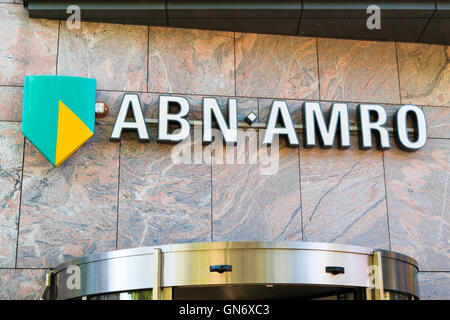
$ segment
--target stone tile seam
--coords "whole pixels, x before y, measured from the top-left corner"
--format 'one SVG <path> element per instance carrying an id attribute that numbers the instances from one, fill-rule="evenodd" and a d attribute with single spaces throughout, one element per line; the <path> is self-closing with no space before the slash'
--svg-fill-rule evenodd
<path id="1" fill-rule="evenodd" d="M 120 206 L 120 198 L 121 200 L 120 191 L 120 183 L 121 179 L 120 175 L 121 171 L 121 151 L 122 143 L 123 142 L 119 141 L 118 154 L 118 172 L 117 191 L 117 202 L 116 200 L 117 205 L 116 222 L 116 250 L 118 250 L 119 244 L 119 226 Z"/>
<path id="2" fill-rule="evenodd" d="M 400 71 L 399 61 L 398 57 L 398 53 L 397 42 L 394 42 L 394 46 L 396 61 L 396 68 L 397 76 L 398 88 L 399 100 L 400 104 L 403 104 L 402 96 L 401 92 L 402 92 L 401 88 Z"/>
<path id="3" fill-rule="evenodd" d="M 386 175 L 385 158 L 384 153 L 385 151 L 384 150 L 380 153 L 382 153 L 383 170 L 383 174 L 384 190 L 385 196 L 384 198 L 386 211 L 387 225 L 388 236 L 389 246 L 389 250 L 393 251 L 392 250 L 391 232 L 390 227 L 390 217 L 389 213 L 388 196 L 387 186 Z"/>
<path id="4" fill-rule="evenodd" d="M 147 91 L 123 91 L 126 92 L 131 92 L 136 93 L 140 92 L 144 93 L 165 94 L 169 94 L 190 95 L 189 93 L 175 92 L 152 92 L 148 91 L 149 78 L 150 76 L 149 64 L 150 38 L 151 26 L 148 26 L 148 35 L 146 41 L 147 42 L 146 61 L 147 79 L 146 83 Z M 318 90 L 319 100 L 320 100 L 320 90 L 321 87 L 320 72 L 319 49 L 318 42 L 319 37 L 313 37 L 315 40 L 315 47 L 316 57 Z M 233 42 L 234 80 L 234 97 L 237 97 L 237 79 L 236 72 L 237 74 L 236 55 L 236 32 L 233 32 Z M 396 67 L 399 99 L 399 103 L 402 104 L 400 79 L 398 58 L 397 49 L 397 42 L 393 41 L 396 60 Z M 61 21 L 59 20 L 58 31 L 57 49 L 56 70 L 56 74 L 58 74 L 59 56 L 59 46 L 61 33 L 60 32 L 60 27 Z M 242 98 L 286 99 L 282 97 L 264 97 L 242 96 Z M 121 90 L 100 89 L 97 91 L 109 91 L 122 92 Z M 390 102 L 380 102 L 376 104 L 397 104 Z M 230 97 L 230 95 L 214 94 L 216 96 Z M 351 102 L 347 101 L 347 103 L 370 103 L 368 102 Z M 195 94 L 198 95 L 204 95 L 213 96 L 210 94 L 204 93 L 206 94 Z M 312 99 L 305 99 L 305 101 L 315 101 Z M 301 99 L 289 99 L 292 100 L 303 100 Z M 338 101 L 342 103 L 346 101 Z"/>
<path id="5" fill-rule="evenodd" d="M 95 126 L 101 128 L 111 128 L 115 125 L 113 124 L 103 124 L 95 123 Z M 4 120 L 0 119 L 0 123 L 4 123 L 19 124 L 21 123 L 21 121 L 15 120 Z M 427 137 L 428 140 L 450 140 L 450 136 L 449 138 L 443 137 Z M 353 132 L 350 133 L 351 137 L 357 137 L 359 133 Z M 300 150 L 310 150 L 307 148 L 305 148 L 301 145 L 300 147 L 296 147 Z M 117 143 L 117 142 L 106 140 L 103 142 Z M 149 143 L 157 143 L 156 141 L 152 141 Z M 394 136 L 390 135 L 391 139 Z M 349 149 L 352 150 L 358 150 L 356 149 Z M 302 137 L 300 132 L 300 138 Z M 153 174 L 149 175 L 153 177 Z M 156 177 L 159 174 L 155 174 Z M 329 150 L 331 151 L 335 149 L 333 149 Z M 341 151 L 339 150 L 334 150 L 336 151 Z M 386 151 L 389 152 L 389 150 Z M 320 147 L 315 147 L 318 148 Z M 375 147 L 374 150 L 376 149 Z"/>
<path id="6" fill-rule="evenodd" d="M 301 159 L 301 155 L 300 148 L 298 148 L 298 152 L 297 153 L 298 157 L 298 161 L 299 165 L 298 164 L 299 173 L 298 177 L 299 181 L 299 186 L 300 206 L 300 215 L 301 231 L 302 241 L 305 241 L 304 229 L 304 225 L 303 214 L 304 214 L 303 207 L 302 185 L 302 177 L 301 173 L 302 169 L 301 163 L 302 163 Z"/>
<path id="7" fill-rule="evenodd" d="M 59 57 L 60 42 L 61 30 L 61 24 L 62 22 L 59 18 L 58 21 L 58 34 L 57 39 L 56 56 L 56 61 L 55 74 L 58 75 Z"/>
<path id="8" fill-rule="evenodd" d="M 303 99 L 288 99 L 281 97 L 272 97 L 250 96 L 239 96 L 235 95 L 235 96 L 219 94 L 182 93 L 176 92 L 158 92 L 154 91 L 150 92 L 142 91 L 133 91 L 129 90 L 127 91 L 111 89 L 101 89 L 97 88 L 97 93 L 107 92 L 114 93 L 120 93 L 124 94 L 126 93 L 143 94 L 166 95 L 174 96 L 179 95 L 179 96 L 196 97 L 207 97 L 228 98 L 247 99 L 270 100 L 284 100 L 288 102 L 302 101 L 309 102 L 337 103 L 356 104 L 370 104 L 389 105 L 387 106 L 396 105 L 403 105 L 403 103 L 381 102 L 372 103 L 366 101 L 334 100 L 312 99 L 307 98 Z M 440 106 L 438 105 L 416 104 L 422 107 L 441 108 L 450 108 L 450 105 L 444 105 Z M 0 84 L 0 88 L 24 88 L 24 86 L 18 85 L 6 85 Z M 413 104 L 412 102 L 407 104 Z"/>
<path id="9" fill-rule="evenodd" d="M 17 267 L 18 265 L 18 258 L 20 230 L 20 220 L 22 207 L 23 189 L 24 170 L 25 152 L 26 143 L 26 139 L 27 138 L 23 137 L 22 161 L 21 175 L 20 184 L 20 190 L 19 205 L 18 210 L 17 225 L 16 242 L 15 255 L 14 266 Z"/>
<path id="10" fill-rule="evenodd" d="M 318 91 L 319 101 L 322 97 L 321 96 L 321 86 L 320 71 L 320 67 L 319 52 L 318 37 L 315 37 L 316 57 L 317 71 L 318 87 Z"/>
<path id="11" fill-rule="evenodd" d="M 114 124 L 102 123 L 95 123 L 96 128 L 97 127 L 104 128 L 102 127 L 109 128 L 110 128 L 114 126 Z M 15 120 L 6 120 L 0 119 L 0 123 L 14 123 L 19 124 L 23 121 Z M 428 140 L 450 140 L 450 136 L 449 138 L 443 137 L 427 137 Z M 301 146 L 296 148 L 298 148 L 301 150 L 310 150 L 307 148 L 302 147 L 304 146 Z M 356 133 L 351 133 L 351 136 L 356 136 L 359 134 L 355 132 Z M 117 143 L 117 142 L 106 140 L 104 141 L 106 142 Z M 300 137 L 301 139 L 301 134 Z M 320 147 L 315 147 L 318 148 Z"/>

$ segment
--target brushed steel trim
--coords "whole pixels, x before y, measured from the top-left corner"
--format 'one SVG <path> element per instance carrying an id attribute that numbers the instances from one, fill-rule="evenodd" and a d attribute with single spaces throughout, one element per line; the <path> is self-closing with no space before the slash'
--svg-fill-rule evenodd
<path id="1" fill-rule="evenodd" d="M 69 261 L 58 266 L 53 271 L 49 296 L 58 299 L 68 299 L 116 292 L 133 291 L 152 288 L 156 286 L 161 289 L 183 286 L 206 286 L 271 284 L 280 285 L 316 285 L 327 286 L 373 288 L 369 280 L 369 268 L 373 262 L 374 249 L 349 245 L 303 242 L 271 242 L 267 241 L 253 242 L 220 242 L 177 244 L 120 250 L 91 255 Z M 418 297 L 417 274 L 418 270 L 416 266 L 408 262 L 410 258 L 396 253 L 388 257 L 390 253 L 385 251 L 382 258 L 384 272 L 387 276 L 384 280 L 385 289 Z M 81 288 L 70 290 L 65 285 L 69 276 L 65 271 L 69 265 L 76 265 L 80 268 Z M 210 265 L 232 265 L 232 271 L 221 274 L 209 271 Z M 345 268 L 345 273 L 336 275 L 325 272 L 326 266 L 337 266 Z M 154 257 L 155 251 L 161 257 Z"/>

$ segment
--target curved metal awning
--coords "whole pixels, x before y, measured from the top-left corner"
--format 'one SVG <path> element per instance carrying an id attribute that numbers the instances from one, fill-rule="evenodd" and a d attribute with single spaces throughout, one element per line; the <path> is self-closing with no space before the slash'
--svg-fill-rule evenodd
<path id="1" fill-rule="evenodd" d="M 402 254 L 381 250 L 345 245 L 305 242 L 264 242 L 219 242 L 178 244 L 120 250 L 74 259 L 58 266 L 51 272 L 45 297 L 55 299 L 68 299 L 150 289 L 179 288 L 231 287 L 235 289 L 234 293 L 227 289 L 232 294 L 241 294 L 244 288 L 251 291 L 258 287 L 274 286 L 278 288 L 284 288 L 289 295 L 295 294 L 295 288 L 358 288 L 379 289 L 415 297 L 419 297 L 417 278 L 418 266 L 415 260 Z M 74 269 L 78 269 L 79 287 L 75 288 L 66 285 L 74 277 Z M 377 286 L 377 277 L 381 277 Z"/>
<path id="2" fill-rule="evenodd" d="M 206 0 L 72 0 L 25 0 L 24 4 L 28 9 L 30 18 L 66 19 L 69 15 L 66 9 L 73 4 L 81 7 L 82 21 L 90 21 L 203 29 L 288 35 L 328 37 L 350 39 L 384 40 L 444 44 L 450 44 L 450 0 L 359 0 L 355 1 L 341 0 L 221 0 L 214 1 Z M 367 26 L 367 20 L 370 15 L 366 10 L 372 5 L 377 5 L 381 10 L 381 28 L 369 30 Z"/>

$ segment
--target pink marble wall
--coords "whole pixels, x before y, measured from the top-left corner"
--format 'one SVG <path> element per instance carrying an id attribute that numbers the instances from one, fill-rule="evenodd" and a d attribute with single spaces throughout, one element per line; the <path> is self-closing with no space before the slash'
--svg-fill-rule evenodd
<path id="1" fill-rule="evenodd" d="M 412 256 L 420 262 L 422 291 L 425 298 L 448 298 L 448 280 L 450 272 L 449 211 L 450 95 L 449 46 L 381 42 L 308 38 L 94 23 L 83 23 L 81 30 L 69 31 L 64 22 L 28 19 L 26 10 L 14 0 L 0 0 L 0 28 L 9 30 L 0 34 L 0 299 L 37 299 L 41 290 L 45 271 L 65 260 L 91 253 L 145 245 L 180 242 L 236 240 L 280 240 L 336 242 L 396 250 Z M 346 151 L 281 147 L 280 170 L 273 176 L 261 176 L 259 165 L 231 165 L 221 164 L 173 165 L 169 157 L 173 146 L 155 144 L 155 130 L 150 130 L 152 141 L 146 145 L 137 142 L 133 133 L 126 134 L 120 143 L 109 142 L 109 136 L 124 92 L 138 92 L 147 117 L 156 118 L 158 94 L 167 93 L 185 95 L 192 105 L 189 119 L 201 120 L 201 101 L 204 96 L 217 96 L 222 109 L 230 96 L 238 99 L 240 121 L 252 110 L 264 122 L 273 99 L 287 99 L 295 123 L 302 123 L 301 106 L 304 100 L 321 100 L 326 111 L 333 101 L 349 102 L 351 124 L 355 125 L 355 108 L 358 103 L 382 103 L 391 115 L 399 105 L 410 103 L 422 106 L 427 116 L 430 138 L 426 147 L 418 152 L 406 153 L 394 147 L 387 151 L 358 151 L 354 135 L 352 148 Z M 98 100 L 106 102 L 111 110 L 107 117 L 96 122 L 96 135 L 57 170 L 53 168 L 20 133 L 23 76 L 30 74 L 57 74 L 95 77 L 98 82 Z"/>
<path id="2" fill-rule="evenodd" d="M 0 268 L 15 268 L 15 257 L 17 249 L 17 226 L 19 218 L 22 174 L 22 166 L 24 139 L 20 133 L 20 124 L 13 122 L 0 122 L 0 231 Z"/>
<path id="3" fill-rule="evenodd" d="M 172 145 L 156 144 L 154 139 L 149 143 L 141 143 L 137 141 L 134 135 L 130 133 L 121 140 L 121 155 L 118 230 L 118 248 L 126 248 L 162 244 L 209 241 L 211 236 L 211 166 L 203 164 L 191 165 L 173 164 L 171 158 Z M 151 130 L 152 137 L 155 137 L 156 130 Z"/>
<path id="4" fill-rule="evenodd" d="M 349 40 L 325 39 L 318 39 L 318 52 L 320 88 L 320 98 L 324 100 L 381 103 L 399 103 L 399 89 L 396 59 L 395 44 L 391 42 L 361 41 Z"/>
<path id="5" fill-rule="evenodd" d="M 58 22 L 46 20 L 32 20 L 27 18 L 28 14 L 21 4 L 10 4 L 0 4 L 0 28 L 2 31 L 0 34 L 0 85 L 13 86 L 18 86 L 23 85 L 25 75 L 41 74 L 46 75 L 50 75 L 55 74 L 56 70 L 58 31 Z"/>
<path id="6" fill-rule="evenodd" d="M 23 87 L 18 87 L 0 86 L 0 121 L 21 121 L 22 113 Z"/>
<path id="7" fill-rule="evenodd" d="M 350 149 L 342 150 L 335 148 L 331 150 L 317 149 L 300 149 L 301 186 L 304 240 L 307 241 L 343 243 L 389 249 L 389 234 L 385 190 L 382 152 L 375 150 L 359 150 L 356 140 Z"/>
<path id="8" fill-rule="evenodd" d="M 396 43 L 398 53 L 399 69 L 399 79 L 401 87 L 401 97 L 402 103 L 408 103 L 421 105 L 442 106 L 448 107 L 450 104 L 450 46 L 416 44 L 406 43 Z"/>
<path id="9" fill-rule="evenodd" d="M 46 269 L 0 269 L 0 300 L 39 300 L 43 289 L 43 284 L 45 280 Z"/>
<path id="10" fill-rule="evenodd" d="M 303 98 L 314 99 L 319 98 L 318 86 L 317 51 L 315 38 L 308 38 L 281 36 L 237 33 L 235 37 L 236 41 L 235 47 L 236 71 L 236 95 L 241 96 L 250 96 L 295 99 Z"/>
<path id="11" fill-rule="evenodd" d="M 93 77 L 97 79 L 97 89 L 132 91 L 147 91 L 147 61 L 148 39 L 148 28 L 143 26 L 129 26 L 84 22 L 80 30 L 70 30 L 66 27 L 65 22 L 61 22 L 58 52 L 58 75 Z"/>
<path id="12" fill-rule="evenodd" d="M 110 133 L 112 128 L 97 126 L 95 135 L 69 159 L 59 167 L 55 169 L 27 140 L 24 157 L 21 208 L 19 223 L 19 235 L 16 266 L 23 268 L 45 268 L 52 267 L 71 258 L 91 253 L 96 253 L 116 249 L 118 179 L 119 173 L 119 145 L 109 142 Z"/>
<path id="13" fill-rule="evenodd" d="M 392 249 L 415 257 L 419 262 L 422 271 L 441 271 L 450 269 L 450 225 L 449 208 L 450 194 L 448 190 L 450 165 L 450 142 L 446 139 L 430 139 L 425 147 L 419 151 L 412 153 L 406 153 L 395 148 L 388 152 L 384 152 L 386 182 Z"/>
<path id="14" fill-rule="evenodd" d="M 235 95 L 234 62 L 234 38 L 232 32 L 205 31 L 180 29 L 151 27 L 149 35 L 149 66 L 148 87 L 150 92 L 162 92 L 188 94 Z"/>
<path id="15" fill-rule="evenodd" d="M 421 298 L 428 300 L 450 300 L 450 276 L 449 272 L 420 272 L 419 275 L 420 286 Z"/>
<path id="16" fill-rule="evenodd" d="M 217 241 L 272 240 L 302 241 L 302 218 L 300 192 L 298 148 L 288 148 L 280 144 L 279 168 L 276 174 L 270 175 L 262 175 L 261 170 L 266 164 L 239 164 L 235 165 L 221 164 L 212 164 L 212 221 L 213 231 L 212 240 Z"/>

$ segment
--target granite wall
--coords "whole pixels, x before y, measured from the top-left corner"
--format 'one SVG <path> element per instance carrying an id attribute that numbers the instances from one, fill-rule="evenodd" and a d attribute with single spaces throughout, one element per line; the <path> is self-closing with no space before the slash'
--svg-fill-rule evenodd
<path id="1" fill-rule="evenodd" d="M 410 255 L 419 261 L 422 298 L 450 299 L 450 216 L 449 212 L 450 102 L 450 46 L 384 42 L 325 39 L 92 23 L 83 23 L 81 30 L 69 31 L 64 21 L 30 20 L 20 1 L 0 0 L 0 299 L 36 299 L 41 291 L 46 270 L 70 258 L 111 250 L 149 245 L 186 242 L 241 240 L 284 240 L 334 242 L 389 249 Z M 359 151 L 353 136 L 354 145 L 349 150 L 292 148 L 280 147 L 280 172 L 270 176 L 261 176 L 258 165 L 172 165 L 170 155 L 173 146 L 155 144 L 155 140 L 148 144 L 139 144 L 133 134 L 125 135 L 119 144 L 108 140 L 123 92 L 139 93 L 148 117 L 154 117 L 158 94 L 170 93 L 188 96 L 193 106 L 190 119 L 199 119 L 201 98 L 206 95 L 219 96 L 223 105 L 228 97 L 238 97 L 240 118 L 252 110 L 264 122 L 272 99 L 287 99 L 295 122 L 301 122 L 300 105 L 305 100 L 320 100 L 327 109 L 332 101 L 349 102 L 354 119 L 354 107 L 361 102 L 384 104 L 392 113 L 398 105 L 409 103 L 422 106 L 426 113 L 429 127 L 429 139 L 425 148 L 411 154 L 394 148 L 387 151 Z M 24 75 L 35 74 L 90 76 L 97 79 L 98 99 L 109 104 L 111 111 L 109 116 L 97 122 L 95 136 L 58 169 L 53 168 L 20 132 Z"/>

